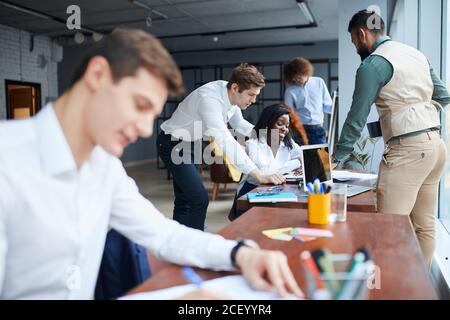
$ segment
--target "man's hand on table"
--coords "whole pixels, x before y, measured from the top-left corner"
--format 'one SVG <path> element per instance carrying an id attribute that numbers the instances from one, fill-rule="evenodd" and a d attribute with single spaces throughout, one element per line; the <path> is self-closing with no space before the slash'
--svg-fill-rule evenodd
<path id="1" fill-rule="evenodd" d="M 259 182 L 259 184 L 273 184 L 277 185 L 285 183 L 286 180 L 284 176 L 280 174 L 276 173 L 272 174 L 262 174 L 262 173 L 259 169 L 255 169 L 249 173 L 250 176 Z"/>
<path id="2" fill-rule="evenodd" d="M 304 298 L 304 294 L 299 287 L 294 277 L 288 264 L 286 255 L 279 251 L 260 250 L 243 246 L 237 251 L 236 258 L 236 263 L 240 268 L 243 275 L 254 289 L 268 291 L 275 289 L 280 296 L 284 297 L 290 293 L 294 294 L 300 298 Z"/>

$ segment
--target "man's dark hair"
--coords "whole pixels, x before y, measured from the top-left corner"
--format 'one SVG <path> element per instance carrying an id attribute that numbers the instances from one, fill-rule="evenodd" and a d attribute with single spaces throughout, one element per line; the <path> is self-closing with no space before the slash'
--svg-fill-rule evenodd
<path id="1" fill-rule="evenodd" d="M 124 29 L 117 28 L 92 47 L 82 61 L 76 70 L 71 83 L 71 87 L 82 78 L 91 59 L 96 56 L 102 56 L 107 60 L 111 69 L 113 79 L 116 83 L 124 77 L 135 75 L 138 69 L 142 67 L 155 76 L 164 80 L 171 95 L 178 95 L 184 92 L 184 87 L 180 70 L 170 55 L 157 38 L 143 30 Z"/>
<path id="2" fill-rule="evenodd" d="M 348 28 L 348 32 L 352 32 L 354 30 L 358 28 L 364 28 L 374 33 L 380 34 L 384 34 L 385 28 L 385 24 L 383 20 L 375 11 L 362 10 L 354 14 L 349 23 Z"/>

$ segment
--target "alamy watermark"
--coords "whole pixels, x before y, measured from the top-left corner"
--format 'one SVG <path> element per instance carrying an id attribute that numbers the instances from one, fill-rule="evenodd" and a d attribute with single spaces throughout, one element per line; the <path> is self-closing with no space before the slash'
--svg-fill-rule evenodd
<path id="1" fill-rule="evenodd" d="M 66 25 L 69 30 L 81 30 L 81 10 L 79 6 L 77 5 L 69 5 L 66 10 L 66 13 L 71 15 L 67 18 L 66 23 Z"/>
<path id="2" fill-rule="evenodd" d="M 379 6 L 375 5 L 369 5 L 366 10 L 370 12 L 374 12 L 367 20 L 367 28 L 370 30 L 380 30 L 381 28 L 381 10 Z"/>

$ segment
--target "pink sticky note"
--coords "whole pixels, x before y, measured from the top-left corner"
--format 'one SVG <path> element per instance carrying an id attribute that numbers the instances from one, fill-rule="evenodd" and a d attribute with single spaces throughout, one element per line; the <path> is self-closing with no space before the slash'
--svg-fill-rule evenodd
<path id="1" fill-rule="evenodd" d="M 291 229 L 291 233 L 293 235 L 298 235 L 316 237 L 333 237 L 333 233 L 329 230 L 310 228 L 304 228 L 299 227 Z"/>
<path id="2" fill-rule="evenodd" d="M 304 236 L 296 234 L 291 235 L 296 239 L 302 241 L 302 242 L 306 242 L 311 241 L 316 239 L 316 237 L 306 236 Z"/>

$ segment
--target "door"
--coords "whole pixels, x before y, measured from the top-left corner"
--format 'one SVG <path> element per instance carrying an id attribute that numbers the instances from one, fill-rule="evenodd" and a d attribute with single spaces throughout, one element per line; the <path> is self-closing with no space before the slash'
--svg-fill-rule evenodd
<path id="1" fill-rule="evenodd" d="M 7 119 L 22 119 L 30 117 L 36 114 L 40 109 L 40 84 L 37 84 L 22 82 L 6 80 L 7 113 Z"/>

